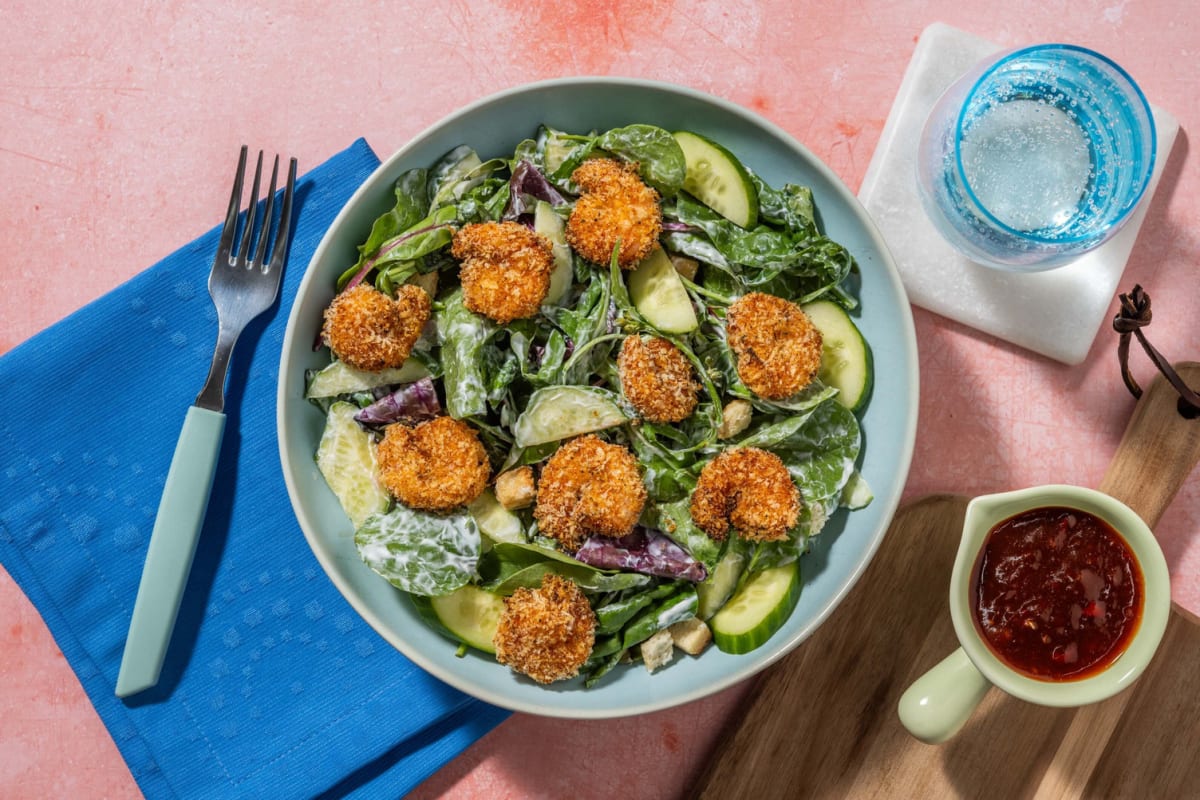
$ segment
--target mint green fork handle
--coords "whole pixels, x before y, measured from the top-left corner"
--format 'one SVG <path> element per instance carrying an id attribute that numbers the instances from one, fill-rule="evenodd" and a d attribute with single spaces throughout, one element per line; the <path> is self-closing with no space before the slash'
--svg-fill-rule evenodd
<path id="1" fill-rule="evenodd" d="M 225 414 L 192 405 L 188 410 L 169 470 L 150 541 L 131 620 L 115 691 L 117 697 L 126 697 L 154 686 L 157 682 L 176 619 L 206 512 L 225 424 Z"/>

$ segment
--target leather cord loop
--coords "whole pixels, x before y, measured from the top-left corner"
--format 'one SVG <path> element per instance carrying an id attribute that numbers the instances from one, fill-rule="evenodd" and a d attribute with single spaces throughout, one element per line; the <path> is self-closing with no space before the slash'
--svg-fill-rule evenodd
<path id="1" fill-rule="evenodd" d="M 1131 292 L 1119 295 L 1120 308 L 1113 320 L 1113 328 L 1119 335 L 1118 358 L 1124 383 L 1135 398 L 1141 398 L 1142 390 L 1130 370 L 1128 361 L 1131 337 L 1135 337 L 1152 362 L 1179 394 L 1178 410 L 1181 415 L 1190 419 L 1200 416 L 1200 395 L 1186 385 L 1167 359 L 1152 345 L 1142 330 L 1149 326 L 1152 319 L 1151 300 L 1140 285 L 1135 285 Z"/>

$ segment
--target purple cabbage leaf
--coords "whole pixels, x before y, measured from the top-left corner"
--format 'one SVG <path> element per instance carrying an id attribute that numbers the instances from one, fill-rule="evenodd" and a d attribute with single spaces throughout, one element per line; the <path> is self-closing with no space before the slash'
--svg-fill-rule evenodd
<path id="1" fill-rule="evenodd" d="M 604 569 L 623 569 L 661 577 L 700 582 L 707 578 L 707 570 L 704 564 L 694 558 L 668 536 L 658 531 L 638 526 L 632 533 L 618 539 L 599 536 L 590 536 L 575 554 L 576 559 L 591 566 Z"/>
<path id="2" fill-rule="evenodd" d="M 355 416 L 355 420 L 364 425 L 385 425 L 393 423 L 414 424 L 441 416 L 441 407 L 431 378 L 425 377 L 411 383 L 402 385 L 359 411 Z"/>
<path id="3" fill-rule="evenodd" d="M 502 218 L 507 221 L 517 220 L 525 215 L 532 214 L 539 199 L 555 206 L 565 205 L 568 201 L 531 162 L 522 159 L 513 170 L 510 179 L 510 196 L 509 203 L 503 214 Z"/>

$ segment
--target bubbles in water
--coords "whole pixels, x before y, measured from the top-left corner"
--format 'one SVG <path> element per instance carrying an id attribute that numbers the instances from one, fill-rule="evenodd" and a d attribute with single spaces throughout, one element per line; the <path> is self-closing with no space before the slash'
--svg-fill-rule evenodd
<path id="1" fill-rule="evenodd" d="M 1067 113 L 1053 106 L 1033 100 L 1015 100 L 993 106 L 974 121 L 961 142 L 961 155 L 965 177 L 979 202 L 1000 222 L 1017 230 L 1032 231 L 1063 226 L 1076 214 L 1082 195 L 1087 187 L 1092 166 L 1085 134 Z"/>

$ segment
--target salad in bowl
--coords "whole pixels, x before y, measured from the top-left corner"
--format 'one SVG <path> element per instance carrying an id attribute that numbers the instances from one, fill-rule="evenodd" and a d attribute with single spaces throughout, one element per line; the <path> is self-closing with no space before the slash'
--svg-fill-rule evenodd
<path id="1" fill-rule="evenodd" d="M 326 285 L 308 323 L 317 347 L 304 372 L 302 397 L 319 430 L 309 455 L 343 522 L 335 571 L 350 571 L 404 621 L 401 629 L 363 614 L 409 655 L 438 664 L 434 673 L 499 705 L 545 711 L 507 698 L 508 690 L 568 695 L 604 693 L 636 672 L 645 681 L 704 662 L 746 662 L 728 674 L 747 674 L 793 646 L 810 572 L 820 579 L 831 561 L 814 544 L 840 534 L 879 503 L 863 462 L 864 425 L 877 385 L 871 333 L 860 328 L 863 267 L 852 250 L 822 229 L 822 205 L 810 184 L 766 179 L 717 135 L 653 120 L 580 130 L 539 122 L 506 150 L 463 141 L 391 175 L 389 203 L 376 213 L 339 269 L 320 273 Z M 455 662 L 488 671 L 488 689 L 456 675 Z M 690 691 L 716 691 L 719 679 Z"/>

